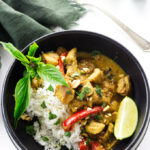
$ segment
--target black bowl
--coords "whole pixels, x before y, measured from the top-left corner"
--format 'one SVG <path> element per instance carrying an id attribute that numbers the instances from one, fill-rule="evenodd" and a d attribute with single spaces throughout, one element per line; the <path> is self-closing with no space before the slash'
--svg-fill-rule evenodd
<path id="1" fill-rule="evenodd" d="M 133 98 L 137 105 L 139 114 L 139 118 L 137 128 L 134 134 L 129 138 L 125 140 L 119 142 L 114 148 L 114 150 L 127 150 L 136 149 L 142 140 L 144 136 L 148 126 L 150 115 L 150 104 L 149 99 L 150 97 L 149 88 L 145 74 L 142 68 L 138 62 L 132 54 L 124 47 L 119 44 L 115 41 L 109 38 L 102 35 L 90 32 L 84 31 L 64 31 L 66 32 L 61 32 L 47 35 L 36 40 L 40 48 L 41 49 L 37 51 L 37 55 L 41 54 L 41 51 L 57 50 L 55 49 L 59 46 L 62 46 L 68 49 L 75 47 L 77 47 L 78 51 L 86 51 L 90 52 L 92 50 L 98 50 L 105 55 L 115 60 L 126 72 L 126 73 L 130 75 L 133 88 Z M 18 126 L 17 130 L 14 129 L 14 120 L 13 116 L 14 108 L 14 100 L 13 96 L 16 83 L 20 79 L 25 68 L 18 61 L 14 61 L 9 71 L 4 84 L 2 95 L 2 112 L 3 118 L 7 132 L 15 145 L 18 149 L 27 150 L 43 150 L 44 148 L 35 142 L 33 138 L 25 133 L 25 126 L 28 124 L 25 122 L 20 120 Z M 23 49 L 22 53 L 27 53 L 29 45 Z M 61 149 L 66 150 L 65 146 Z"/>

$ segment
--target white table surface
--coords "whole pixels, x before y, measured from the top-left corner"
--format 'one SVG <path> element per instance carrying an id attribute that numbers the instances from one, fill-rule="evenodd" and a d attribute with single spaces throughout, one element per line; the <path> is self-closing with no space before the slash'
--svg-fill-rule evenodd
<path id="1" fill-rule="evenodd" d="M 143 52 L 132 40 L 125 32 L 112 21 L 102 13 L 97 12 L 99 11 L 93 10 L 95 11 L 91 11 L 87 14 L 81 19 L 78 22 L 79 25 L 72 28 L 75 29 L 88 30 L 103 34 L 114 39 L 126 47 L 138 60 L 142 66 L 146 74 L 149 81 L 150 83 L 150 52 Z M 139 34 L 145 38 L 150 41 L 150 1 L 148 0 L 82 0 L 80 1 L 86 2 L 93 3 L 97 5 L 101 5 L 114 15 L 124 22 L 127 25 Z M 2 122 L 1 110 L 0 113 L 0 150 L 16 150 L 16 149 L 9 138 L 4 127 L 3 120 Z M 0 50 L 0 53 L 2 57 L 2 67 L 0 71 L 0 97 L 1 95 L 1 90 L 3 81 L 7 71 L 10 65 L 13 60 L 13 58 L 4 51 Z M 150 136 L 150 125 L 145 136 L 142 142 L 138 148 L 138 150 L 149 150 Z M 92 8 L 87 7 L 90 9 Z"/>

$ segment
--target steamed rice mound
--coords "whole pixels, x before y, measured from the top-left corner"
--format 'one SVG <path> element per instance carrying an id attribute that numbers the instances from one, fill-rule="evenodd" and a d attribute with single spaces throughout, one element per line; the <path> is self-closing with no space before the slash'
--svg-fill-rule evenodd
<path id="1" fill-rule="evenodd" d="M 57 150 L 61 149 L 61 146 L 64 145 L 68 147 L 69 149 L 71 148 L 75 148 L 73 149 L 78 150 L 79 148 L 78 144 L 81 140 L 80 133 L 80 125 L 77 123 L 76 123 L 74 128 L 72 132 L 71 130 L 71 135 L 72 136 L 68 137 L 64 135 L 65 133 L 64 129 L 62 128 L 62 124 L 69 116 L 68 110 L 68 106 L 63 104 L 62 103 L 58 98 L 54 96 L 54 92 L 47 90 L 49 83 L 45 82 L 43 82 L 43 87 L 41 88 L 36 89 L 38 90 L 31 89 L 31 96 L 30 103 L 27 109 L 28 116 L 29 115 L 32 119 L 34 116 L 38 117 L 39 121 L 40 121 L 41 125 L 36 121 L 35 123 L 34 121 L 34 129 L 36 133 L 35 132 L 34 138 L 37 142 L 45 147 L 45 150 Z M 57 116 L 55 119 L 49 120 L 49 112 L 51 112 Z M 45 101 L 46 106 L 47 107 L 43 109 L 41 106 L 41 105 L 43 101 Z M 48 138 L 48 141 L 43 141 L 41 137 L 42 136 L 44 136 Z M 59 119 L 61 120 L 60 124 L 56 125 L 53 124 Z M 54 85 L 53 88 L 55 89 Z"/>

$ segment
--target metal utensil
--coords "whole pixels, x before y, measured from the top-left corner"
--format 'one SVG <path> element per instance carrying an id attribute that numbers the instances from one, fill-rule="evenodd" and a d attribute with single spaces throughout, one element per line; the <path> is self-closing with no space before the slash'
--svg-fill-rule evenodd
<path id="1" fill-rule="evenodd" d="M 145 39 L 136 33 L 131 29 L 119 20 L 119 19 L 112 15 L 105 9 L 99 6 L 96 6 L 92 4 L 88 3 L 83 3 L 79 0 L 77 2 L 83 5 L 93 7 L 102 12 L 117 24 L 133 39 L 142 49 L 143 51 L 147 52 L 149 51 L 150 53 L 150 42 Z"/>

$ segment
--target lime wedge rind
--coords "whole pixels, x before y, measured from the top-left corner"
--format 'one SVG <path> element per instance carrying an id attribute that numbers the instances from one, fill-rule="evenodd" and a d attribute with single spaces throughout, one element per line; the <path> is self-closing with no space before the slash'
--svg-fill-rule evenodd
<path id="1" fill-rule="evenodd" d="M 126 96 L 122 101 L 119 108 L 118 115 L 118 116 L 115 123 L 114 134 L 116 138 L 116 139 L 121 140 L 125 139 L 129 137 L 134 133 L 137 126 L 138 118 L 138 112 L 136 104 L 132 99 Z"/>

